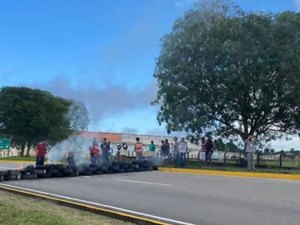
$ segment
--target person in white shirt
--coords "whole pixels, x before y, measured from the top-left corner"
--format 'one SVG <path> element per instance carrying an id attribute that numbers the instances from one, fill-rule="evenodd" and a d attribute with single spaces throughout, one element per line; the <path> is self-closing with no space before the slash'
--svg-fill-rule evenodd
<path id="1" fill-rule="evenodd" d="M 179 163 L 181 167 L 184 167 L 186 163 L 187 146 L 187 143 L 186 143 L 184 138 L 181 138 L 181 139 L 178 146 L 179 158 L 179 162 L 181 163 Z"/>
<path id="2" fill-rule="evenodd" d="M 245 142 L 245 150 L 247 158 L 247 163 L 248 169 L 253 170 L 255 169 L 255 159 L 256 143 L 256 137 L 253 135 L 249 135 Z"/>

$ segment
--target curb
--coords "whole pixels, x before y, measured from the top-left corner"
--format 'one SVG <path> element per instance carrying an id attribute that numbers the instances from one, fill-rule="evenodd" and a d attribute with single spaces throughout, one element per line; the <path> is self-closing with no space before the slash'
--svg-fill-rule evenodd
<path id="1" fill-rule="evenodd" d="M 138 215 L 131 214 L 103 207 L 100 207 L 82 203 L 78 201 L 74 201 L 66 198 L 67 199 L 61 198 L 63 197 L 52 196 L 40 193 L 35 193 L 32 191 L 23 190 L 20 188 L 16 187 L 12 187 L 0 184 L 0 190 L 2 190 L 35 198 L 51 201 L 67 206 L 95 213 L 117 219 L 134 223 L 134 224 L 143 225 L 169 225 L 169 223 L 161 222 L 161 221 L 143 217 Z"/>
<path id="2" fill-rule="evenodd" d="M 206 175 L 225 176 L 238 177 L 253 178 L 261 178 L 272 179 L 291 180 L 300 180 L 300 175 L 296 174 L 285 174 L 267 173 L 263 173 L 243 172 L 223 171 L 208 170 L 194 169 L 169 168 L 159 167 L 158 170 L 162 172 L 169 172 L 173 173 L 190 174 Z"/>

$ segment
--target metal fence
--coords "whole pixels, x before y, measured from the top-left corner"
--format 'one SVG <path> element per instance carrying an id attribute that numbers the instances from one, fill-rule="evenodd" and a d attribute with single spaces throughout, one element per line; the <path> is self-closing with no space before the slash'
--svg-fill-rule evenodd
<path id="1" fill-rule="evenodd" d="M 256 168 L 272 168 L 295 169 L 300 169 L 300 154 L 292 154 L 284 152 L 280 152 L 267 154 L 259 152 L 258 151 L 255 155 Z M 235 152 L 215 151 L 212 155 L 212 159 L 210 163 L 209 161 L 210 166 L 216 166 L 237 167 L 246 167 L 246 157 L 244 152 Z M 198 156 L 199 152 L 198 150 L 190 150 L 187 155 L 187 161 L 188 165 L 195 165 L 193 166 L 201 165 L 201 163 Z M 134 151 L 128 151 L 128 157 L 135 157 Z M 155 157 L 160 158 L 160 151 L 155 151 Z M 148 155 L 146 150 L 144 156 L 147 157 Z"/>
<path id="2" fill-rule="evenodd" d="M 280 152 L 269 154 L 258 152 L 255 154 L 255 158 L 256 166 L 262 168 L 277 168 L 296 169 L 300 169 L 300 154 L 294 154 L 283 152 Z M 244 152 L 230 152 L 218 151 L 213 153 L 212 158 L 212 165 L 235 166 L 242 167 L 246 167 L 246 157 Z M 198 151 L 191 151 L 188 155 L 188 162 L 194 162 L 198 161 Z"/>

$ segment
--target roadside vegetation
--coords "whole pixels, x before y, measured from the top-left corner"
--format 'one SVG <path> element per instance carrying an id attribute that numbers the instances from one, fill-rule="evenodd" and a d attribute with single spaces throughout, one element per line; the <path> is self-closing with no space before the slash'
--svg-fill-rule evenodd
<path id="1" fill-rule="evenodd" d="M 0 224 L 11 225 L 79 225 L 87 225 L 85 224 L 94 225 L 123 225 L 123 224 L 127 225 L 133 224 L 118 220 L 117 220 L 102 216 L 92 213 L 64 206 L 58 205 L 54 203 L 47 201 L 32 198 L 14 194 L 4 191 L 0 191 Z"/>
<path id="2" fill-rule="evenodd" d="M 3 157 L 1 158 L 0 156 L 0 162 L 1 160 L 4 161 L 35 161 L 36 159 L 35 157 L 27 156 L 29 157 L 16 156 L 12 156 L 10 157 Z"/>

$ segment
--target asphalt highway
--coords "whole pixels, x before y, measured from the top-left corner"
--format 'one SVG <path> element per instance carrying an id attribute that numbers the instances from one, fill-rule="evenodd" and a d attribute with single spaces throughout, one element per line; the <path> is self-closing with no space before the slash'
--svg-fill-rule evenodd
<path id="1" fill-rule="evenodd" d="M 280 225 L 285 224 L 294 225 L 298 225 L 300 220 L 300 181 L 277 180 L 267 179 L 204 175 L 192 175 L 161 172 L 142 172 L 136 173 L 102 175 L 67 178 L 58 178 L 31 180 L 9 181 L 3 183 L 12 185 L 65 196 L 108 205 L 161 217 L 181 221 L 186 223 L 204 225 L 261 225 Z M 7 166 L 6 164 L 0 163 L 0 168 Z"/>

